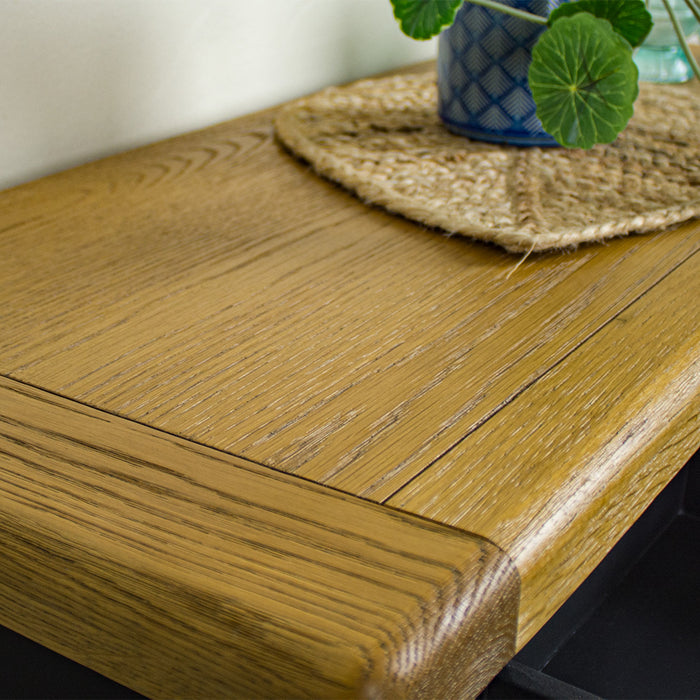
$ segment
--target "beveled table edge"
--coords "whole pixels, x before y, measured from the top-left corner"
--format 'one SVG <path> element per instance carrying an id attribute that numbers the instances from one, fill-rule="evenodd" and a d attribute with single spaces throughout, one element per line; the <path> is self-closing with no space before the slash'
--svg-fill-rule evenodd
<path id="1" fill-rule="evenodd" d="M 7 378 L 0 376 L 0 623 L 114 680 L 151 697 L 275 697 L 470 697 L 476 695 L 514 654 L 519 595 L 519 577 L 508 556 L 486 539 L 264 467 Z"/>

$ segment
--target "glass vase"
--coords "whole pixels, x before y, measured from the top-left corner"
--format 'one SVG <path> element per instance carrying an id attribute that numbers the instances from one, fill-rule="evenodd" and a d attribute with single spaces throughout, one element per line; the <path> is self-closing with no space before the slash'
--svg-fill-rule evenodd
<path id="1" fill-rule="evenodd" d="M 645 41 L 635 53 L 635 61 L 640 73 L 640 80 L 648 82 L 678 83 L 690 80 L 693 75 L 692 69 L 684 53 L 664 4 L 662 0 L 648 0 L 647 5 L 654 21 L 654 27 Z M 689 36 L 699 27 L 694 16 L 684 0 L 668 0 L 678 17 L 685 36 Z"/>

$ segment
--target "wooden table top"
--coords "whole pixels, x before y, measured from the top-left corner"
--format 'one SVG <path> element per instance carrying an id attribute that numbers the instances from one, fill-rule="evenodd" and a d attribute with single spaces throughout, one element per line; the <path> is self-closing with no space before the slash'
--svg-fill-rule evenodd
<path id="1" fill-rule="evenodd" d="M 52 176 L 0 193 L 0 622 L 148 696 L 372 697 L 395 696 L 454 697 L 475 695 L 571 594 L 700 445 L 700 223 L 523 261 L 488 245 L 446 237 L 367 205 L 315 174 L 276 143 L 271 109 Z"/>

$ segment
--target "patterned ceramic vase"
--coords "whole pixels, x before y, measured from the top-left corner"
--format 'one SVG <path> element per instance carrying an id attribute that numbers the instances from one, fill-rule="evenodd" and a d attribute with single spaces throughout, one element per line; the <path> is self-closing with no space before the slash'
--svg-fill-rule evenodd
<path id="1" fill-rule="evenodd" d="M 528 83 L 528 72 L 532 49 L 544 28 L 540 25 L 466 2 L 458 12 L 454 24 L 440 35 L 438 47 L 438 111 L 442 120 L 451 131 L 474 139 L 518 145 L 557 145 L 553 138 L 543 131 L 541 124 L 535 113 L 535 107 Z M 505 4 L 543 16 L 566 0 L 500 0 Z"/>

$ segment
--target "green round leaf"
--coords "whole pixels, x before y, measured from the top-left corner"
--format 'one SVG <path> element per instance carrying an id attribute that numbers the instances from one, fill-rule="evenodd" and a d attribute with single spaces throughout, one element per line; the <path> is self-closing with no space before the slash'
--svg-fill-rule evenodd
<path id="1" fill-rule="evenodd" d="M 428 39 L 440 33 L 442 29 L 452 24 L 456 13 L 464 0 L 391 0 L 395 17 L 399 22 L 402 31 L 410 37 L 417 39 Z"/>
<path id="2" fill-rule="evenodd" d="M 529 71 L 529 83 L 535 102 L 538 116 L 545 130 L 564 146 L 589 149 L 597 143 L 610 143 L 623 130 L 633 113 L 633 105 L 638 93 L 638 70 L 632 58 L 631 44 L 613 30 L 609 22 L 584 12 L 556 20 L 541 36 L 532 53 L 532 60 Z"/>
<path id="3" fill-rule="evenodd" d="M 644 0 L 578 0 L 574 2 L 567 2 L 554 9 L 549 16 L 548 22 L 550 26 L 559 19 L 583 12 L 587 12 L 597 17 L 608 20 L 612 25 L 614 30 L 621 35 L 634 47 L 639 46 L 648 35 L 653 25 L 652 15 L 646 9 Z"/>

